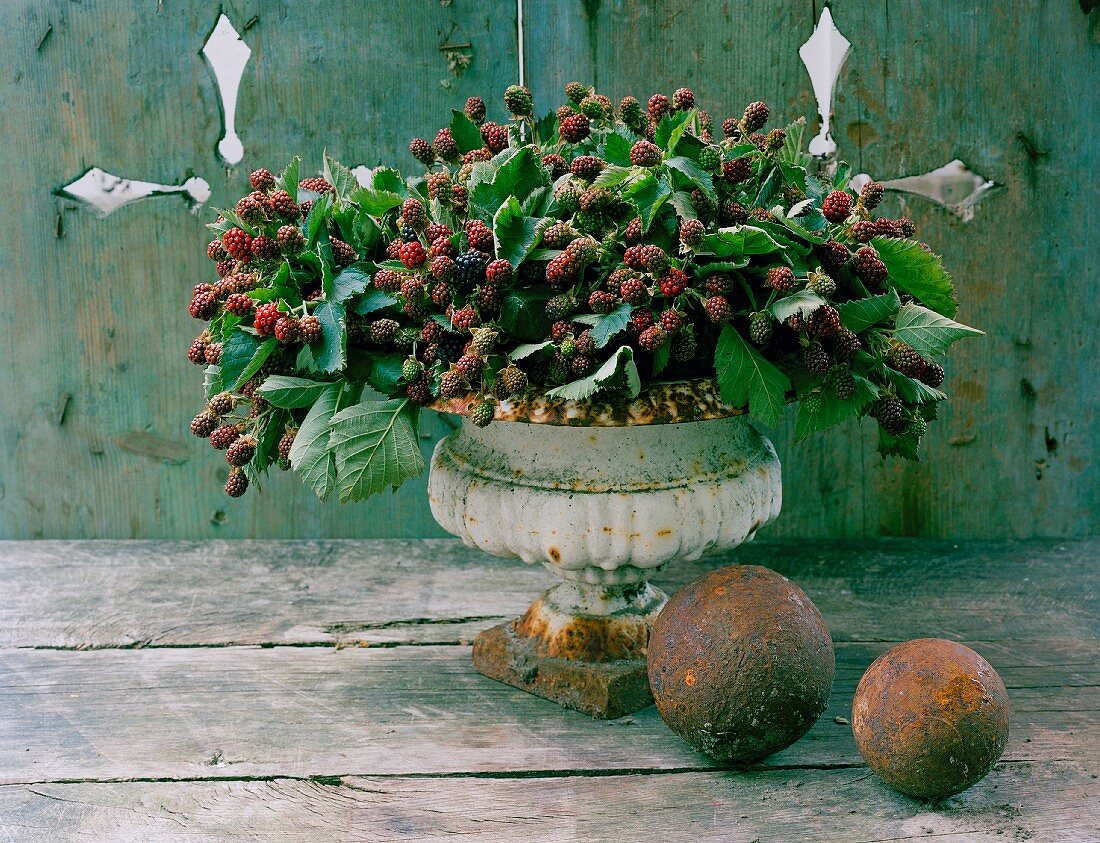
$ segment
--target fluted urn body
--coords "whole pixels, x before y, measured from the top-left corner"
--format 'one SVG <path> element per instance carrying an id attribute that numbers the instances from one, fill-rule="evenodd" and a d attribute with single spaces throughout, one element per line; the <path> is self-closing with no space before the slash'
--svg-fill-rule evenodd
<path id="1" fill-rule="evenodd" d="M 599 717 L 617 717 L 650 703 L 645 658 L 650 624 L 666 597 L 647 580 L 670 563 L 733 547 L 753 537 L 757 529 L 778 514 L 781 502 L 780 467 L 773 446 L 742 417 L 713 406 L 700 412 L 652 401 L 623 414 L 600 413 L 592 405 L 556 406 L 552 415 L 505 404 L 497 415 L 531 422 L 499 421 L 479 429 L 464 419 L 459 429 L 438 443 L 430 466 L 429 493 L 433 515 L 443 528 L 488 553 L 542 564 L 564 581 L 541 596 L 522 617 L 479 634 L 474 645 L 474 666 L 484 674 Z M 703 419 L 679 422 L 686 415 Z"/>

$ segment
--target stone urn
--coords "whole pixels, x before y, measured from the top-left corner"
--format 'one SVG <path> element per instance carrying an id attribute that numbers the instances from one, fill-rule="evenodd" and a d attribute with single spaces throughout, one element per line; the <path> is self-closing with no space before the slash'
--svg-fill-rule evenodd
<path id="1" fill-rule="evenodd" d="M 522 616 L 476 635 L 473 648 L 473 664 L 481 674 L 599 718 L 618 718 L 652 703 L 645 662 L 650 625 L 668 597 L 648 581 L 671 563 L 738 546 L 780 512 L 782 472 L 774 448 L 737 410 L 723 405 L 712 380 L 653 385 L 633 402 L 620 404 L 539 399 L 499 403 L 492 424 L 480 429 L 463 417 L 460 428 L 439 442 L 430 463 L 429 494 L 433 516 L 444 529 L 490 554 L 541 564 L 562 581 L 542 594 Z M 436 404 L 435 409 L 466 415 L 470 405 L 461 399 Z"/>

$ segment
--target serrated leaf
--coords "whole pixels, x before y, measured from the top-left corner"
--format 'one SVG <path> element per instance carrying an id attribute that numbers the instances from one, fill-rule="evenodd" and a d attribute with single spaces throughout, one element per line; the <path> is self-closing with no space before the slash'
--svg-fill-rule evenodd
<path id="1" fill-rule="evenodd" d="M 390 487 L 396 488 L 407 479 L 420 475 L 424 469 L 424 461 L 419 446 L 413 415 L 415 408 L 407 399 L 360 403 L 338 413 L 332 418 L 329 445 L 335 456 L 337 480 L 341 502 L 363 500 Z"/>
<path id="2" fill-rule="evenodd" d="M 361 299 L 357 302 L 354 308 L 354 312 L 360 315 L 367 315 L 387 308 L 397 304 L 397 299 L 393 296 L 381 290 L 375 289 L 371 289 L 365 293 Z"/>
<path id="3" fill-rule="evenodd" d="M 533 262 L 540 262 L 552 260 L 555 257 L 559 256 L 565 250 L 545 249 L 535 249 L 528 255 L 528 259 Z"/>
<path id="4" fill-rule="evenodd" d="M 871 242 L 888 269 L 890 281 L 936 312 L 952 318 L 958 310 L 951 278 L 942 265 L 940 257 L 924 250 L 916 241 L 874 237 Z"/>
<path id="5" fill-rule="evenodd" d="M 365 188 L 361 188 L 352 194 L 351 201 L 357 205 L 363 213 L 371 217 L 380 217 L 392 209 L 402 204 L 402 198 L 397 192 Z"/>
<path id="6" fill-rule="evenodd" d="M 297 201 L 300 161 L 300 157 L 295 156 L 288 164 L 281 175 L 276 180 L 276 186 L 286 191 L 290 194 L 292 200 Z"/>
<path id="7" fill-rule="evenodd" d="M 601 150 L 602 156 L 609 164 L 628 169 L 632 164 L 630 157 L 630 151 L 634 142 L 618 130 L 607 133 Z"/>
<path id="8" fill-rule="evenodd" d="M 380 166 L 370 171 L 368 183 L 376 191 L 393 193 L 403 197 L 407 194 L 407 185 L 399 171 L 392 168 Z"/>
<path id="9" fill-rule="evenodd" d="M 291 465 L 305 483 L 322 501 L 326 500 L 336 484 L 336 471 L 334 455 L 329 449 L 329 438 L 331 423 L 342 388 L 342 383 L 334 383 L 322 392 L 306 416 L 295 437 L 289 456 Z"/>
<path id="10" fill-rule="evenodd" d="M 652 174 L 648 174 L 629 186 L 625 194 L 636 206 L 642 221 L 643 231 L 648 230 L 649 226 L 659 210 L 672 194 L 672 189 L 666 180 L 655 178 Z"/>
<path id="11" fill-rule="evenodd" d="M 655 351 L 653 355 L 651 372 L 653 377 L 656 377 L 662 373 L 670 361 L 671 357 L 671 343 L 666 343 Z"/>
<path id="12" fill-rule="evenodd" d="M 312 249 L 316 243 L 320 234 L 324 229 L 324 224 L 331 202 L 331 194 L 327 193 L 320 195 L 313 203 L 308 216 L 303 226 L 308 248 Z"/>
<path id="13" fill-rule="evenodd" d="M 781 167 L 777 166 L 772 166 L 768 174 L 761 184 L 760 188 L 755 198 L 751 204 L 755 207 L 768 207 L 782 186 L 784 179 Z"/>
<path id="14" fill-rule="evenodd" d="M 802 401 L 798 401 L 795 427 L 795 437 L 798 442 L 812 434 L 840 424 L 849 418 L 857 416 L 864 405 L 878 397 L 879 391 L 873 383 L 860 375 L 853 373 L 856 384 L 856 391 L 852 397 L 847 399 L 840 399 L 827 389 L 820 391 L 822 406 L 821 412 L 812 414 L 807 412 Z"/>
<path id="15" fill-rule="evenodd" d="M 768 361 L 731 326 L 726 324 L 720 333 L 715 354 L 715 367 L 722 400 L 733 407 L 743 407 L 747 405 L 752 418 L 769 427 L 774 426 L 782 414 L 785 406 L 786 393 L 792 386 L 786 375 Z"/>
<path id="16" fill-rule="evenodd" d="M 920 353 L 927 356 L 937 356 L 945 352 L 953 342 L 968 337 L 985 335 L 982 331 L 954 321 L 933 311 L 910 302 L 901 307 L 896 318 L 894 333 L 896 339 L 911 346 Z"/>
<path id="17" fill-rule="evenodd" d="M 632 177 L 636 173 L 631 168 L 614 165 L 607 165 L 600 173 L 592 184 L 593 187 L 603 187 L 608 188 L 618 186 Z"/>
<path id="18" fill-rule="evenodd" d="M 605 347 L 612 338 L 625 330 L 630 321 L 632 309 L 630 304 L 623 303 L 608 314 L 598 315 L 589 323 L 591 326 L 590 333 L 597 349 Z"/>
<path id="19" fill-rule="evenodd" d="M 892 289 L 886 293 L 866 298 L 836 304 L 843 325 L 853 332 L 858 333 L 888 318 L 899 311 L 901 304 L 897 292 Z"/>
<path id="20" fill-rule="evenodd" d="M 342 304 L 331 301 L 324 301 L 312 312 L 321 321 L 322 337 L 319 343 L 309 346 L 303 346 L 304 358 L 300 357 L 310 370 L 329 373 L 342 369 L 346 361 L 346 349 L 345 310 Z"/>
<path id="21" fill-rule="evenodd" d="M 252 376 L 267 359 L 277 342 L 273 337 L 263 341 L 254 334 L 238 329 L 232 332 L 224 343 L 219 363 L 222 390 L 235 390 Z"/>
<path id="22" fill-rule="evenodd" d="M 285 426 L 289 415 L 286 411 L 277 409 L 259 423 L 259 430 L 254 432 L 258 441 L 255 455 L 249 464 L 251 468 L 257 475 L 261 472 L 266 472 L 273 459 L 278 457 L 277 445 L 285 430 Z"/>
<path id="23" fill-rule="evenodd" d="M 668 167 L 680 173 L 691 183 L 711 199 L 715 199 L 714 186 L 712 176 L 701 168 L 697 163 L 686 157 L 678 156 L 667 159 L 665 163 Z"/>
<path id="24" fill-rule="evenodd" d="M 803 151 L 806 123 L 805 117 L 802 117 L 785 127 L 785 139 L 783 148 L 780 154 L 780 160 L 786 163 L 805 168 L 811 164 L 812 158 L 809 154 Z"/>
<path id="25" fill-rule="evenodd" d="M 878 451 L 883 458 L 890 456 L 899 456 L 915 462 L 919 462 L 919 438 L 908 431 L 896 437 L 886 432 L 880 425 Z"/>
<path id="26" fill-rule="evenodd" d="M 696 112 L 692 108 L 691 110 L 667 114 L 660 119 L 656 128 L 654 139 L 655 144 L 666 152 L 671 153 L 675 151 L 676 146 L 686 130 L 690 120 Z"/>
<path id="27" fill-rule="evenodd" d="M 334 275 L 323 279 L 323 287 L 325 298 L 329 300 L 342 303 L 354 295 L 361 293 L 366 289 L 372 277 L 370 273 L 373 269 L 373 264 L 356 263 L 344 268 Z"/>
<path id="28" fill-rule="evenodd" d="M 633 356 L 633 350 L 628 346 L 621 346 L 597 371 L 588 377 L 571 382 L 547 391 L 546 396 L 570 400 L 584 400 L 598 391 L 624 382 L 625 389 L 631 398 L 635 397 L 640 393 L 641 385 L 640 377 Z"/>
<path id="29" fill-rule="evenodd" d="M 551 111 L 535 122 L 534 130 L 536 138 L 542 143 L 549 143 L 558 134 L 558 120 L 555 112 Z"/>
<path id="30" fill-rule="evenodd" d="M 312 405 L 327 388 L 331 387 L 332 383 L 280 375 L 270 375 L 257 390 L 271 405 L 285 409 L 294 409 Z"/>
<path id="31" fill-rule="evenodd" d="M 747 255 L 766 254 L 783 251 L 783 246 L 779 243 L 765 230 L 756 226 L 743 225 L 718 229 L 717 233 L 705 235 L 696 251 L 722 258 L 734 258 L 739 259 Z"/>
<path id="32" fill-rule="evenodd" d="M 497 321 L 503 329 L 517 339 L 529 341 L 541 340 L 549 334 L 550 323 L 545 310 L 546 303 L 552 295 L 549 290 L 521 289 L 514 289 L 507 294 L 502 303 L 500 315 Z"/>
<path id="33" fill-rule="evenodd" d="M 535 188 L 550 185 L 550 174 L 529 146 L 502 151 L 489 162 L 480 162 L 482 166 L 475 167 L 469 182 L 469 199 L 471 208 L 483 219 L 492 219 L 499 207 L 511 196 L 522 202 Z"/>
<path id="34" fill-rule="evenodd" d="M 358 189 L 359 183 L 355 176 L 349 168 L 332 158 L 326 152 L 323 156 L 323 176 L 335 189 L 336 197 L 342 202 L 347 201 L 352 192 Z"/>
<path id="35" fill-rule="evenodd" d="M 897 394 L 901 399 L 910 403 L 922 404 L 945 400 L 948 396 L 940 390 L 929 386 L 918 380 L 910 378 L 889 367 L 883 367 L 881 371 L 894 388 Z"/>
<path id="36" fill-rule="evenodd" d="M 508 353 L 508 357 L 513 361 L 524 359 L 536 354 L 548 353 L 556 350 L 556 344 L 550 341 L 539 343 L 532 343 L 520 345 Z"/>
<path id="37" fill-rule="evenodd" d="M 222 386 L 222 379 L 220 366 L 216 364 L 212 365 L 207 365 L 204 370 L 204 384 L 203 388 L 204 396 L 208 401 L 215 395 L 223 391 Z"/>
<path id="38" fill-rule="evenodd" d="M 450 126 L 451 133 L 461 152 L 466 153 L 484 146 L 484 142 L 479 128 L 467 117 L 465 113 L 456 109 L 452 109 L 452 118 Z"/>
<path id="39" fill-rule="evenodd" d="M 679 217 L 683 219 L 698 219 L 698 214 L 691 199 L 690 194 L 684 191 L 675 191 L 669 199 L 669 201 L 676 210 Z"/>
<path id="40" fill-rule="evenodd" d="M 778 322 L 783 322 L 792 315 L 797 314 L 807 317 L 818 308 L 827 303 L 821 296 L 809 290 L 802 290 L 792 295 L 778 299 L 772 304 L 769 310 Z"/>
<path id="41" fill-rule="evenodd" d="M 406 358 L 403 354 L 386 354 L 384 355 L 372 355 L 370 363 L 370 371 L 368 377 L 368 381 L 375 390 L 386 395 L 391 395 L 399 389 L 399 383 L 402 377 L 402 366 Z"/>
<path id="42" fill-rule="evenodd" d="M 497 257 L 507 259 L 516 269 L 524 258 L 529 254 L 537 239 L 538 220 L 525 215 L 520 204 L 514 196 L 508 196 L 493 216 L 492 225 Z"/>

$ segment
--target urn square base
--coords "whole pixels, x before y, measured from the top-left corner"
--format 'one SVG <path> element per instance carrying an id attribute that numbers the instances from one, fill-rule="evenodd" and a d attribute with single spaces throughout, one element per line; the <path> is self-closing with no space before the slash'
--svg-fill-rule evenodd
<path id="1" fill-rule="evenodd" d="M 473 647 L 473 665 L 478 672 L 490 678 L 599 719 L 615 719 L 642 709 L 653 703 L 645 658 L 596 662 L 537 654 L 538 638 L 516 634 L 517 619 L 483 631 L 475 637 Z"/>

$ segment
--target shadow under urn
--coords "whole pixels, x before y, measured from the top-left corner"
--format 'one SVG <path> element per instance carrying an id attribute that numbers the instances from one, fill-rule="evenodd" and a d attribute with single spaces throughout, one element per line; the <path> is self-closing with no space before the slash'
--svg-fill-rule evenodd
<path id="1" fill-rule="evenodd" d="M 740 411 L 723 405 L 712 380 L 654 384 L 633 401 L 619 404 L 542 398 L 498 403 L 494 423 L 481 429 L 463 417 L 460 428 L 438 443 L 431 462 L 429 494 L 433 516 L 444 529 L 489 554 L 542 564 L 563 581 L 541 594 L 522 616 L 480 633 L 474 640 L 473 663 L 481 674 L 599 718 L 618 718 L 653 703 L 646 663 L 650 627 L 668 597 L 648 581 L 671 563 L 738 546 L 778 514 L 781 506 L 781 468 L 772 443 L 755 430 Z M 437 403 L 436 409 L 466 416 L 470 407 L 461 399 Z"/>

